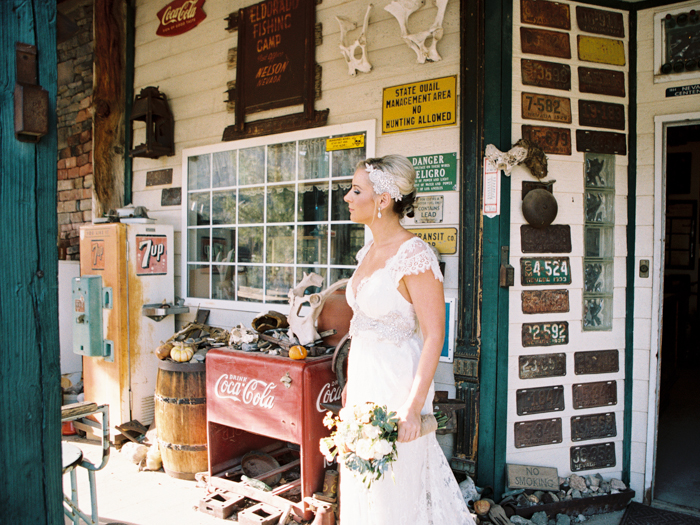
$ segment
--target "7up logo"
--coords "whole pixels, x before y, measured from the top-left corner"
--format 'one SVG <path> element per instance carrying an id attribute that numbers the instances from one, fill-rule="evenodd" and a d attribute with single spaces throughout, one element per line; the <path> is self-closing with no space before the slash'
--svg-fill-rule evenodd
<path id="1" fill-rule="evenodd" d="M 162 275 L 167 273 L 167 237 L 163 235 L 136 235 L 137 257 L 137 275 Z"/>

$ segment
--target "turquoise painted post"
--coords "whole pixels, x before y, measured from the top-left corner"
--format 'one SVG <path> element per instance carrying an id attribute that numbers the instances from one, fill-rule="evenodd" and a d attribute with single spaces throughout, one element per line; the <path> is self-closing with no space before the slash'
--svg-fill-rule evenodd
<path id="1" fill-rule="evenodd" d="M 56 97 L 56 2 L 44 0 L 3 0 L 0 5 L 0 245 L 3 251 L 0 263 L 0 400 L 0 522 L 10 524 L 62 524 L 60 378 L 58 335 L 57 234 L 56 191 L 57 182 Z M 36 144 L 17 141 L 14 132 L 14 92 L 16 77 L 15 43 L 34 45 L 37 49 L 38 83 L 49 92 L 49 133 Z"/>

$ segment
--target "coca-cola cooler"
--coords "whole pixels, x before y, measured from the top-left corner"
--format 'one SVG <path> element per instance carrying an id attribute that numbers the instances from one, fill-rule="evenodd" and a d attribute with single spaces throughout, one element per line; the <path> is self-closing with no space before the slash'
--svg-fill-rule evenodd
<path id="1" fill-rule="evenodd" d="M 323 488 L 325 460 L 319 449 L 319 440 L 331 432 L 321 423 L 327 411 L 321 405 L 339 403 L 341 393 L 335 374 L 331 371 L 332 356 L 309 357 L 304 360 L 295 360 L 285 357 L 220 348 L 208 351 L 206 362 L 208 447 L 210 477 L 223 476 L 241 463 L 242 458 L 247 452 L 274 449 L 276 445 L 289 446 L 290 450 L 298 451 L 301 476 L 301 498 L 309 497 Z"/>

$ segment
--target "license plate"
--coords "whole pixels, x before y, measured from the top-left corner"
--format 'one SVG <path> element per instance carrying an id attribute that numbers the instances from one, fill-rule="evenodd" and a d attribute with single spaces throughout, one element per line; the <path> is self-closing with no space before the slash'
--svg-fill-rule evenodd
<path id="1" fill-rule="evenodd" d="M 556 353 L 554 354 L 527 355 L 519 356 L 519 379 L 533 379 L 547 377 L 566 376 L 566 354 L 562 353 Z"/>
<path id="2" fill-rule="evenodd" d="M 539 420 L 520 422 L 516 422 L 514 426 L 516 448 L 520 448 L 553 444 L 562 442 L 562 422 L 561 418 L 554 418 L 552 419 Z"/>
<path id="3" fill-rule="evenodd" d="M 521 284 L 524 286 L 541 285 L 558 284 L 571 284 L 571 270 L 569 257 L 557 257 L 555 258 L 521 258 Z"/>
<path id="4" fill-rule="evenodd" d="M 570 98 L 564 97 L 522 92 L 522 118 L 567 123 L 572 123 Z"/>
<path id="5" fill-rule="evenodd" d="M 576 472 L 584 470 L 588 470 L 612 467 L 616 465 L 615 449 L 614 442 L 606 443 L 586 445 L 571 447 L 570 451 L 571 471 Z"/>
<path id="6" fill-rule="evenodd" d="M 619 354 L 618 350 L 604 350 L 600 351 L 586 351 L 574 353 L 574 370 L 576 375 L 608 373 L 615 373 L 619 371 Z"/>
<path id="7" fill-rule="evenodd" d="M 523 389 L 516 390 L 516 409 L 519 416 L 524 415 L 559 411 L 564 409 L 564 391 L 563 386 L 559 385 L 558 386 Z"/>
<path id="8" fill-rule="evenodd" d="M 616 381 L 602 381 L 589 383 L 575 384 L 572 387 L 572 391 L 573 405 L 575 409 L 581 409 L 615 405 L 617 404 L 617 386 Z"/>
<path id="9" fill-rule="evenodd" d="M 522 347 L 563 345 L 568 344 L 568 322 L 562 320 L 561 322 L 531 323 L 523 323 L 522 328 Z"/>
<path id="10" fill-rule="evenodd" d="M 616 425 L 616 418 L 614 412 L 606 413 L 594 414 L 572 417 L 571 420 L 571 441 L 577 441 L 597 439 L 611 437 L 617 436 Z"/>

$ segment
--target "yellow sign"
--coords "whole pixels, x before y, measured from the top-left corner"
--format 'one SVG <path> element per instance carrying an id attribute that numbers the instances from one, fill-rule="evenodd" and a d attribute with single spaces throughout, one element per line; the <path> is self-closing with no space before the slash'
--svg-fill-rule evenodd
<path id="1" fill-rule="evenodd" d="M 456 76 L 452 76 L 386 88 L 383 91 L 383 99 L 382 132 L 387 133 L 398 132 L 417 129 L 448 126 L 456 123 Z"/>
<path id="2" fill-rule="evenodd" d="M 605 38 L 578 35 L 578 54 L 580 60 L 599 63 L 623 66 L 626 62 L 624 45 L 623 41 Z"/>
<path id="3" fill-rule="evenodd" d="M 326 139 L 326 151 L 333 151 L 357 148 L 361 148 L 365 146 L 365 134 L 361 134 L 357 135 L 330 138 Z"/>
<path id="4" fill-rule="evenodd" d="M 452 254 L 456 253 L 457 247 L 457 228 L 422 228 L 418 229 L 407 229 L 429 244 L 435 247 L 440 254 Z"/>

